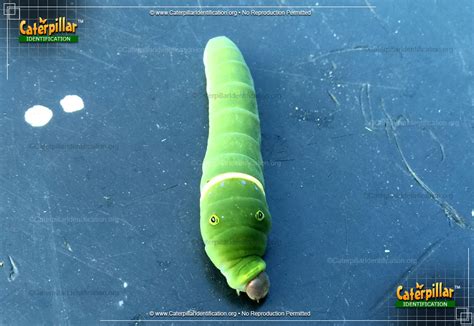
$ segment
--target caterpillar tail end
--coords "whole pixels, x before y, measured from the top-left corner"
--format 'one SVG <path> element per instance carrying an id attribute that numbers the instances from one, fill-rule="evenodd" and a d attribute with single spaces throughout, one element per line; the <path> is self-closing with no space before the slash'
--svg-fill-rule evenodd
<path id="1" fill-rule="evenodd" d="M 216 49 L 227 47 L 235 48 L 238 52 L 239 51 L 235 43 L 227 37 L 225 36 L 218 36 L 209 40 L 206 45 L 204 50 L 203 61 L 205 66 L 209 65 L 210 61 L 210 57 L 212 56 L 212 52 L 214 52 L 215 54 Z"/>
<path id="2" fill-rule="evenodd" d="M 266 272 L 261 272 L 260 274 L 248 283 L 245 289 L 246 292 L 249 298 L 258 302 L 262 299 L 268 294 L 270 286 L 270 283 L 269 278 Z"/>

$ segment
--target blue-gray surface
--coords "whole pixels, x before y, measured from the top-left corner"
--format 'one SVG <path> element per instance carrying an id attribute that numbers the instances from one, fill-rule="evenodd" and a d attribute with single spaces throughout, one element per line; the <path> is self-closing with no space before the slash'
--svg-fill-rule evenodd
<path id="1" fill-rule="evenodd" d="M 0 325 L 92 325 L 104 320 L 152 319 L 147 311 L 310 311 L 314 320 L 394 319 L 406 312 L 393 309 L 396 284 L 408 284 L 416 277 L 454 278 L 466 289 L 467 250 L 472 241 L 473 155 L 473 5 L 471 1 L 320 1 L 320 5 L 372 5 L 376 8 L 315 8 L 311 17 L 150 17 L 148 8 L 81 8 L 73 11 L 83 21 L 78 27 L 79 43 L 26 48 L 10 41 L 8 82 L 5 65 L 1 66 L 0 244 Z M 267 197 L 274 219 L 266 259 L 272 286 L 268 298 L 261 304 L 253 304 L 242 294 L 239 298 L 205 256 L 199 232 L 199 184 L 207 137 L 207 108 L 202 52 L 209 37 L 228 35 L 241 49 L 252 72 L 259 98 Z M 24 121 L 24 111 L 37 103 L 52 108 L 55 117 L 43 128 L 33 128 Z M 85 110 L 65 114 L 58 101 L 70 93 L 83 98 Z M 86 1 L 87 6 L 119 4 L 123 3 Z M 460 218 L 469 226 L 461 228 L 456 219 Z M 427 185 L 425 189 L 414 177 L 414 173 Z M 458 305 L 467 304 L 459 296 Z"/>

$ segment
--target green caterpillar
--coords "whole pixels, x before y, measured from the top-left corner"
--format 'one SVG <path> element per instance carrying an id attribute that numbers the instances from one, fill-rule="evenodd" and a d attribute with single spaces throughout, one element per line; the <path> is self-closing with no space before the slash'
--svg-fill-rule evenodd
<path id="1" fill-rule="evenodd" d="M 221 36 L 209 39 L 204 52 L 204 61 L 207 84 L 207 91 L 209 102 L 209 135 L 207 149 L 202 168 L 200 208 L 200 227 L 206 253 L 210 259 L 226 278 L 228 285 L 239 293 L 244 291 L 253 300 L 259 300 L 267 295 L 270 285 L 263 256 L 266 249 L 267 235 L 271 227 L 271 217 L 265 197 L 262 158 L 260 148 L 261 138 L 259 117 L 253 80 L 247 64 L 237 46 L 229 38 Z"/>

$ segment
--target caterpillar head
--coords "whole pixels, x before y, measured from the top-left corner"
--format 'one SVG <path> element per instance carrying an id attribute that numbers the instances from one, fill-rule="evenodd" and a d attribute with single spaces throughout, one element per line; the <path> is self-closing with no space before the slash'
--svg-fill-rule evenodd
<path id="1" fill-rule="evenodd" d="M 267 235 L 271 226 L 271 218 L 264 195 L 261 190 L 252 183 L 236 179 L 230 179 L 222 182 L 212 187 L 201 201 L 201 231 L 205 245 L 206 253 L 214 264 L 226 278 L 230 287 L 242 292 L 246 292 L 249 297 L 254 300 L 259 300 L 266 296 L 269 290 L 270 282 L 265 271 L 266 265 L 262 258 L 265 252 L 267 241 Z"/>
<path id="2" fill-rule="evenodd" d="M 267 294 L 269 290 L 270 286 L 270 282 L 268 276 L 266 272 L 261 272 L 260 274 L 248 283 L 245 289 L 246 292 L 249 297 L 253 300 L 259 301 L 260 300 L 264 298 Z"/>

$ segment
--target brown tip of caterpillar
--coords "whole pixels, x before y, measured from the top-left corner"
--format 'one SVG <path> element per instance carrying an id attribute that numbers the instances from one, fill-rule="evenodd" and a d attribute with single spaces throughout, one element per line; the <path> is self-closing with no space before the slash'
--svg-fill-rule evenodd
<path id="1" fill-rule="evenodd" d="M 261 272 L 259 275 L 248 283 L 245 290 L 247 294 L 252 300 L 256 300 L 258 302 L 266 296 L 269 291 L 270 286 L 270 282 L 268 276 L 266 272 Z"/>

